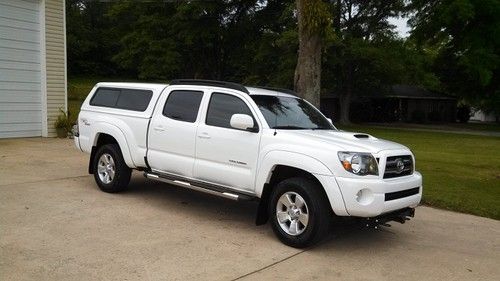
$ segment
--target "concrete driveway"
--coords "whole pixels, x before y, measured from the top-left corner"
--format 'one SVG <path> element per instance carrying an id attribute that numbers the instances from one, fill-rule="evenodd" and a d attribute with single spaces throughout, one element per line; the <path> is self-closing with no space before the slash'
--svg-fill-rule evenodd
<path id="1" fill-rule="evenodd" d="M 70 140 L 50 139 L 15 139 L 0 141 L 0 280 L 231 280 L 235 279 L 248 280 L 312 280 L 500 280 L 500 221 L 423 207 L 418 207 L 416 218 L 404 225 L 395 224 L 382 230 L 361 230 L 353 227 L 337 226 L 329 239 L 321 245 L 304 251 L 285 246 L 276 239 L 268 225 L 258 227 L 254 225 L 255 203 L 239 203 L 146 180 L 138 172 L 133 178 L 130 191 L 119 194 L 107 194 L 99 191 L 92 176 L 86 174 L 88 155 L 76 151 Z"/>

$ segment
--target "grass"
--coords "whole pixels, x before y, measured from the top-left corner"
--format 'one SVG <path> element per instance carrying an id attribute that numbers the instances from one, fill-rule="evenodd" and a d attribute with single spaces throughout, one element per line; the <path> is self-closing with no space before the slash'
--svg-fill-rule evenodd
<path id="1" fill-rule="evenodd" d="M 72 78 L 68 79 L 68 110 L 70 114 L 70 118 L 76 120 L 81 107 L 81 105 L 88 94 L 95 84 L 101 80 L 98 78 L 85 78 L 80 77 L 76 78 Z"/>
<path id="2" fill-rule="evenodd" d="M 487 217 L 500 220 L 500 138 L 457 134 L 403 130 L 395 128 L 377 128 L 362 126 L 340 127 L 342 129 L 369 133 L 377 137 L 386 139 L 401 143 L 411 148 L 416 157 L 417 170 L 423 174 L 424 180 L 424 203 L 435 207 Z M 68 104 L 72 117 L 76 118 L 82 102 L 96 83 L 100 81 L 132 81 L 134 80 L 91 78 L 71 78 L 68 84 Z M 481 124 L 458 124 L 472 129 L 491 130 L 496 131 L 499 126 L 495 124 L 489 124 L 485 126 Z"/>
<path id="3" fill-rule="evenodd" d="M 403 123 L 368 123 L 365 125 L 370 126 L 378 127 L 382 126 L 386 128 L 412 129 L 423 129 L 451 131 L 466 132 L 475 132 L 479 131 L 486 132 L 491 132 L 500 133 L 500 123 L 496 123 L 492 122 L 486 123 L 472 122 L 470 123 L 433 123 L 425 124 Z"/>
<path id="4" fill-rule="evenodd" d="M 487 131 L 500 132 L 500 124 L 498 123 L 468 123 L 462 124 L 459 123 L 455 124 L 450 125 L 457 128 L 477 131 L 478 130 L 483 131 Z"/>
<path id="5" fill-rule="evenodd" d="M 348 127 L 340 127 L 345 130 L 364 132 L 371 134 L 377 137 L 401 143 L 407 146 L 414 152 L 416 159 L 416 169 L 422 173 L 424 180 L 424 193 L 423 202 L 428 205 L 440 208 L 482 216 L 500 220 L 500 138 L 469 135 L 429 132 L 413 131 L 352 126 Z"/>

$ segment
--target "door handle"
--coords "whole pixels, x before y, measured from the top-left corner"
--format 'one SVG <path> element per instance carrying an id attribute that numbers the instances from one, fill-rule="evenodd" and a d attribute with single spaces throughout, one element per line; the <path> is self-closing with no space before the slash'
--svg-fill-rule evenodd
<path id="1" fill-rule="evenodd" d="M 198 137 L 204 139 L 209 139 L 211 138 L 209 134 L 205 132 L 203 134 L 202 132 L 199 136 L 198 134 Z"/>
<path id="2" fill-rule="evenodd" d="M 156 131 L 164 131 L 165 130 L 164 127 L 160 126 L 159 126 L 152 128 Z"/>

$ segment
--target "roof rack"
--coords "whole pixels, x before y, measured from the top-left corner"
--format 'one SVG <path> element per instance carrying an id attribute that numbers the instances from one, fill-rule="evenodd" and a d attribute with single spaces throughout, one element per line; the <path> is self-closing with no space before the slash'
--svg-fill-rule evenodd
<path id="1" fill-rule="evenodd" d="M 191 85 L 210 86 L 226 88 L 241 91 L 245 93 L 249 94 L 249 92 L 247 88 L 241 84 L 230 82 L 212 80 L 192 79 L 176 79 L 171 81 L 170 85 Z"/>
<path id="2" fill-rule="evenodd" d="M 281 88 L 272 87 L 264 86 L 256 86 L 256 88 L 259 88 L 267 90 L 275 91 L 284 93 L 296 96 L 298 96 L 298 94 L 294 91 L 289 89 Z"/>

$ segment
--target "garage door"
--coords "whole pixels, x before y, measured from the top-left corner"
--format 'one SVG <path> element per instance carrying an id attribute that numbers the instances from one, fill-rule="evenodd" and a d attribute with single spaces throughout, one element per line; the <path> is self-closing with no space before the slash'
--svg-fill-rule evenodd
<path id="1" fill-rule="evenodd" d="M 37 0 L 0 0 L 0 138 L 13 137 L 41 136 L 42 121 L 41 97 L 40 30 L 40 6 Z"/>

